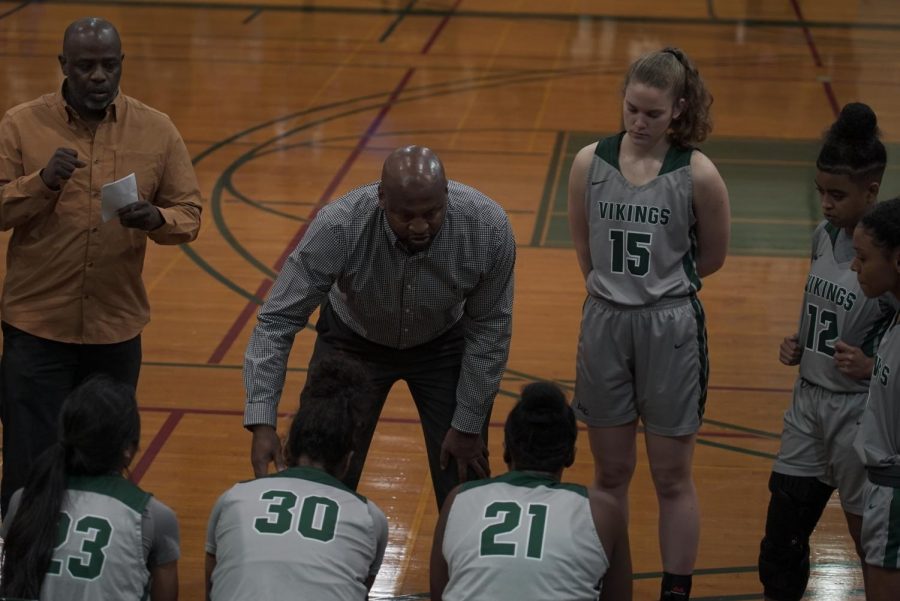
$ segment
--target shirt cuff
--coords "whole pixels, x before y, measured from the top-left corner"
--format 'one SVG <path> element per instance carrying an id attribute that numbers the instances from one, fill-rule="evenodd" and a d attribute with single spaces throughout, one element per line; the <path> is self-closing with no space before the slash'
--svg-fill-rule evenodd
<path id="1" fill-rule="evenodd" d="M 22 191 L 30 197 L 48 201 L 53 201 L 57 199 L 61 193 L 66 183 L 64 182 L 60 189 L 56 190 L 49 188 L 44 182 L 40 175 L 41 170 L 36 172 L 23 178 L 20 182 L 20 187 Z"/>
<path id="2" fill-rule="evenodd" d="M 481 434 L 486 417 L 478 415 L 466 410 L 462 407 L 458 406 L 451 423 L 452 428 L 460 432 L 472 434 Z"/>
<path id="3" fill-rule="evenodd" d="M 268 425 L 273 427 L 277 427 L 277 405 L 273 403 L 248 401 L 245 406 L 244 421 L 244 427 L 259 425 Z"/>

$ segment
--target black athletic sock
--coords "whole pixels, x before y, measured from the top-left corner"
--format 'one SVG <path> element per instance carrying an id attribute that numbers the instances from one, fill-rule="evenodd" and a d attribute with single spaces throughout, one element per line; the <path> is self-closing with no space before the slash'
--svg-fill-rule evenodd
<path id="1" fill-rule="evenodd" d="M 690 598 L 690 594 L 692 582 L 692 574 L 680 575 L 664 572 L 662 581 L 660 601 L 688 601 Z"/>

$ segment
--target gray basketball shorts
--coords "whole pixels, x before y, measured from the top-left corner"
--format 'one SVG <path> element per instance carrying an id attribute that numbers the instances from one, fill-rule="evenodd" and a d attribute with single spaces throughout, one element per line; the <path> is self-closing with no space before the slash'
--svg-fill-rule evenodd
<path id="1" fill-rule="evenodd" d="M 900 569 L 900 488 L 881 486 L 867 481 L 861 533 L 861 542 L 864 553 L 864 559 L 867 564 L 888 569 Z"/>
<path id="2" fill-rule="evenodd" d="M 815 477 L 825 483 L 838 489 L 843 510 L 854 515 L 862 515 L 864 490 L 867 480 L 865 467 L 853 447 L 853 442 L 858 429 L 857 423 L 865 408 L 867 393 L 848 393 L 832 392 L 799 377 L 794 387 L 792 402 L 784 416 L 780 448 L 773 467 L 774 471 L 785 475 Z"/>
<path id="3" fill-rule="evenodd" d="M 696 297 L 665 299 L 649 307 L 622 307 L 588 296 L 584 306 L 577 354 L 576 379 L 573 408 L 579 420 L 592 427 L 613 427 L 627 424 L 641 417 L 646 431 L 663 436 L 681 436 L 695 433 L 699 430 L 705 405 L 709 371 L 706 327 L 702 306 Z"/>

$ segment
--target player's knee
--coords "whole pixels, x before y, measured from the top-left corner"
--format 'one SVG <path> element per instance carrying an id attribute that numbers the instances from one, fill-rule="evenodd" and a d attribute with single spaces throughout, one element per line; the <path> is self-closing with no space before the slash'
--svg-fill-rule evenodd
<path id="1" fill-rule="evenodd" d="M 805 591 L 809 576 L 809 538 L 833 490 L 815 478 L 789 476 L 773 473 L 768 484 L 771 494 L 767 517 L 765 536 L 761 542 L 759 560 L 759 575 L 767 598 L 779 601 L 798 601 Z"/>
<path id="2" fill-rule="evenodd" d="M 635 469 L 635 464 L 627 462 L 603 462 L 603 465 L 598 465 L 597 474 L 597 482 L 600 488 L 604 490 L 612 490 L 620 488 L 629 484 Z"/>
<path id="3" fill-rule="evenodd" d="M 685 467 L 680 466 L 662 469 L 655 469 L 651 466 L 652 477 L 657 495 L 661 499 L 676 499 L 693 493 L 694 489 L 689 466 Z"/>

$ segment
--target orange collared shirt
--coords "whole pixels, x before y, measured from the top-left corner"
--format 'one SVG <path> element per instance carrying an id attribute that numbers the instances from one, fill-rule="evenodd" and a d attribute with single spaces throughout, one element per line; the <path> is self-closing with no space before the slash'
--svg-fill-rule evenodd
<path id="1" fill-rule="evenodd" d="M 62 342 L 86 344 L 111 344 L 134 338 L 149 321 L 149 303 L 141 275 L 148 237 L 161 245 L 191 242 L 199 232 L 201 208 L 199 187 L 186 146 L 171 120 L 164 114 L 120 93 L 94 131 L 67 105 L 61 92 L 48 94 L 8 110 L 0 123 L 0 230 L 13 229 L 7 253 L 7 270 L 0 306 L 0 320 L 38 337 Z M 151 232 L 123 227 L 116 218 L 104 223 L 101 216 L 101 186 L 135 172 L 139 195 L 159 208 L 165 224 Z M 73 148 L 86 166 L 76 170 L 60 190 L 50 190 L 39 175 L 59 147 Z"/>

